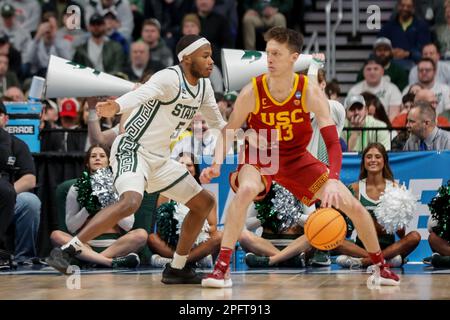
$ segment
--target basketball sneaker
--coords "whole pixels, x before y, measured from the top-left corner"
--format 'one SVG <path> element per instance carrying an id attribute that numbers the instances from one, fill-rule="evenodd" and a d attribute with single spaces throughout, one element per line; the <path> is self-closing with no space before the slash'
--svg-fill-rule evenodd
<path id="1" fill-rule="evenodd" d="M 327 251 L 316 250 L 314 254 L 310 261 L 312 266 L 316 266 L 320 267 L 329 266 L 331 265 L 331 261 L 329 252 Z"/>
<path id="2" fill-rule="evenodd" d="M 432 262 L 433 256 L 438 255 L 440 254 L 436 252 L 432 254 L 432 256 L 427 257 L 423 258 L 422 262 L 427 265 L 432 265 Z"/>
<path id="3" fill-rule="evenodd" d="M 440 268 L 449 268 L 450 266 L 450 256 L 444 256 L 437 254 L 432 256 L 431 265 L 432 263 L 433 267 Z"/>
<path id="4" fill-rule="evenodd" d="M 228 288 L 232 287 L 232 281 L 230 277 L 230 269 L 228 265 L 228 267 L 223 263 L 217 262 L 212 273 L 209 274 L 201 281 L 202 287 L 215 288 Z M 228 269 L 224 270 L 225 266 Z"/>
<path id="5" fill-rule="evenodd" d="M 184 268 L 178 269 L 171 267 L 170 263 L 167 263 L 163 272 L 161 281 L 165 284 L 200 284 L 202 281 L 202 277 L 198 274 L 195 271 L 189 264 L 186 264 Z"/>
<path id="6" fill-rule="evenodd" d="M 269 257 L 255 255 L 255 254 L 250 252 L 245 255 L 245 262 L 247 265 L 248 266 L 252 268 L 265 268 L 269 267 Z"/>
<path id="7" fill-rule="evenodd" d="M 136 268 L 140 265 L 140 261 L 139 256 L 135 253 L 129 253 L 128 255 L 124 256 L 116 257 L 112 259 L 112 268 Z"/>
<path id="8" fill-rule="evenodd" d="M 166 264 L 172 262 L 172 259 L 163 257 L 157 254 L 152 254 L 150 262 L 151 266 L 160 268 L 165 267 Z"/>
<path id="9" fill-rule="evenodd" d="M 362 258 L 357 258 L 345 255 L 341 255 L 336 258 L 336 264 L 344 268 L 354 269 L 358 269 L 362 267 Z"/>
<path id="10" fill-rule="evenodd" d="M 403 259 L 401 255 L 398 255 L 386 261 L 386 264 L 393 268 L 401 267 L 404 263 Z"/>
<path id="11" fill-rule="evenodd" d="M 389 265 L 385 264 L 378 264 L 376 265 L 372 265 L 367 268 L 367 272 L 372 273 L 372 275 L 368 278 L 367 282 L 369 286 L 369 284 L 385 286 L 398 286 L 400 283 L 400 279 L 394 272 L 389 269 Z"/>
<path id="12" fill-rule="evenodd" d="M 211 254 L 207 256 L 206 256 L 195 263 L 198 268 L 211 268 L 213 265 L 213 259 L 211 255 Z"/>
<path id="13" fill-rule="evenodd" d="M 300 254 L 283 261 L 278 264 L 280 267 L 297 268 L 305 268 L 306 266 L 306 259 L 305 254 L 306 253 L 302 252 Z"/>
<path id="14" fill-rule="evenodd" d="M 49 257 L 46 258 L 45 261 L 47 264 L 60 272 L 64 274 L 70 275 L 71 274 L 68 269 L 71 264 L 71 259 L 81 252 L 77 251 L 74 246 L 71 245 L 64 249 L 64 250 L 60 247 L 56 247 L 51 250 Z"/>

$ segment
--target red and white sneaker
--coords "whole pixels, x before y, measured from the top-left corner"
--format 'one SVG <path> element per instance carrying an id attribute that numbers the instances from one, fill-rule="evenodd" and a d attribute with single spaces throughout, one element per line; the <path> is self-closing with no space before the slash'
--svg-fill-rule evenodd
<path id="1" fill-rule="evenodd" d="M 400 285 L 400 279 L 394 272 L 390 270 L 388 265 L 384 264 L 382 265 L 373 265 L 367 268 L 367 272 L 373 274 L 368 278 L 367 283 L 368 287 L 379 286 L 396 286 Z"/>
<path id="2" fill-rule="evenodd" d="M 230 270 L 228 266 L 226 273 L 225 271 L 225 273 L 216 266 L 213 271 L 213 272 L 209 274 L 203 279 L 202 280 L 202 284 L 201 282 L 202 287 L 215 288 L 228 288 L 232 287 L 232 281 L 230 277 Z"/>

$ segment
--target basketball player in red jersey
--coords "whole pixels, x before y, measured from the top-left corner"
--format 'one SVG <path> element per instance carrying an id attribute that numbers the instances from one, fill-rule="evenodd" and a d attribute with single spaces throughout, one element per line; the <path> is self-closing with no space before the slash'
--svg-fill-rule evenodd
<path id="1" fill-rule="evenodd" d="M 265 34 L 268 69 L 268 73 L 255 78 L 241 90 L 228 123 L 222 131 L 222 138 L 218 140 L 213 164 L 202 171 L 201 178 L 202 183 L 209 183 L 211 179 L 220 175 L 220 168 L 227 150 L 231 147 L 235 133 L 246 120 L 248 129 L 254 130 L 259 136 L 267 134 L 267 139 L 258 139 L 256 148 L 266 148 L 272 161 L 270 165 L 258 156 L 255 162 L 255 143 L 246 142 L 243 154 L 245 160 L 238 165 L 237 172 L 229 177 L 231 186 L 236 193 L 226 212 L 226 220 L 220 252 L 213 271 L 202 280 L 202 286 L 220 288 L 233 286 L 229 274 L 229 265 L 234 246 L 244 226 L 247 209 L 253 200 L 263 197 L 270 189 L 272 179 L 286 188 L 305 204 L 310 205 L 319 199 L 323 207 L 334 207 L 345 212 L 352 221 L 374 264 L 379 272 L 379 285 L 399 285 L 400 278 L 390 270 L 381 252 L 371 216 L 338 179 L 342 163 L 342 154 L 336 127 L 330 116 L 327 98 L 315 81 L 309 81 L 306 76 L 296 74 L 293 69 L 303 44 L 303 38 L 301 34 L 293 30 L 275 26 Z M 329 167 L 313 157 L 306 149 L 312 133 L 310 121 L 310 112 L 314 113 L 327 148 L 330 163 Z M 274 147 L 267 141 L 272 141 L 274 134 L 278 142 Z M 274 163 L 278 165 L 278 172 L 271 172 Z"/>

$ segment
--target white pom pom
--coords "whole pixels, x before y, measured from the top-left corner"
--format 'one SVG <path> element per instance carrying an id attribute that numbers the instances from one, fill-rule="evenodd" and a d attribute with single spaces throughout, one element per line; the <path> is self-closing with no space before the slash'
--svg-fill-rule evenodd
<path id="1" fill-rule="evenodd" d="M 374 211 L 376 217 L 379 224 L 384 227 L 387 233 L 392 234 L 398 230 L 406 227 L 412 219 L 417 205 L 417 199 L 412 193 L 403 186 L 398 187 L 392 186 L 387 186 L 384 192 L 380 198 L 380 202 Z"/>
<path id="2" fill-rule="evenodd" d="M 188 207 L 178 202 L 175 206 L 174 219 L 178 220 L 177 227 L 177 234 L 180 234 L 181 230 L 181 227 L 184 220 L 189 211 Z M 208 233 L 209 229 L 209 225 L 207 221 L 205 220 L 204 224 L 200 233 L 195 242 L 195 245 L 199 245 L 201 243 L 206 241 L 210 238 Z"/>

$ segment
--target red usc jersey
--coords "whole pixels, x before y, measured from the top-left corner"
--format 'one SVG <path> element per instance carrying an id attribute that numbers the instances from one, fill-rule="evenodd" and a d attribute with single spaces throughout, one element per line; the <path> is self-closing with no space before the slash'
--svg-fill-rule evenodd
<path id="1" fill-rule="evenodd" d="M 255 109 L 249 116 L 247 120 L 247 129 L 253 129 L 259 134 L 267 134 L 267 140 L 271 141 L 272 137 L 271 130 L 275 129 L 277 133 L 277 137 L 272 138 L 278 140 L 280 156 L 294 154 L 298 156 L 304 154 L 312 135 L 312 129 L 310 120 L 310 116 L 305 104 L 306 90 L 309 79 L 305 76 L 296 74 L 294 86 L 288 98 L 281 102 L 276 101 L 270 94 L 267 83 L 267 76 L 264 74 L 252 79 L 254 91 L 256 96 L 256 104 Z"/>

